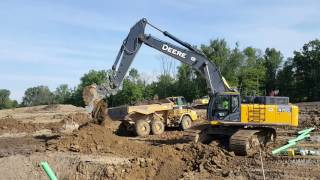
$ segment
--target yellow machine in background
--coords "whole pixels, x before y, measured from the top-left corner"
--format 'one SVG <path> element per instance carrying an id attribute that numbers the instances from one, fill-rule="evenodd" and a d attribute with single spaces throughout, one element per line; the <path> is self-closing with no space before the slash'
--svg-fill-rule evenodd
<path id="1" fill-rule="evenodd" d="M 183 130 L 189 129 L 192 125 L 192 122 L 198 119 L 197 113 L 188 107 L 184 97 L 179 96 L 177 97 L 169 97 L 156 103 L 146 104 L 147 105 L 124 106 L 116 107 L 108 109 L 108 116 L 112 119 L 118 120 L 122 121 L 121 126 L 123 130 L 128 131 L 134 132 L 137 136 L 145 136 L 150 134 L 150 132 L 153 134 L 159 134 L 163 133 L 166 127 L 179 127 Z"/>
<path id="2" fill-rule="evenodd" d="M 208 96 L 204 96 L 204 97 L 197 99 L 196 99 L 192 102 L 192 106 L 195 107 L 206 107 L 208 105 L 209 101 L 209 97 Z"/>

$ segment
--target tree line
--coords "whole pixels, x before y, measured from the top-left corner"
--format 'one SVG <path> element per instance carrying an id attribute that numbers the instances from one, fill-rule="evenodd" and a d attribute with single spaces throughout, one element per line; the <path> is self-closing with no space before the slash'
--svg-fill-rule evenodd
<path id="1" fill-rule="evenodd" d="M 239 90 L 242 96 L 255 95 L 270 95 L 289 96 L 292 102 L 307 101 L 320 101 L 320 40 L 316 39 L 309 42 L 303 45 L 301 51 L 294 51 L 293 56 L 285 59 L 280 51 L 274 48 L 267 48 L 263 51 L 253 47 L 247 47 L 241 50 L 237 44 L 232 49 L 224 39 L 216 39 L 200 46 L 200 50 L 207 56 L 209 60 L 215 63 L 222 74 L 231 86 Z M 107 98 L 109 106 L 116 106 L 124 104 L 134 104 L 141 101 L 157 98 L 161 99 L 170 96 L 183 96 L 190 102 L 194 99 L 199 98 L 207 94 L 205 79 L 187 65 L 182 64 L 177 67 L 177 73 L 171 73 L 175 67 L 169 61 L 163 61 L 163 72 L 158 76 L 156 81 L 148 83 L 144 80 L 136 69 L 132 68 L 124 80 L 121 89 L 118 93 Z M 52 93 L 47 86 L 40 86 L 28 88 L 25 92 L 22 102 L 19 104 L 14 100 L 9 99 L 10 91 L 3 89 L 0 90 L 0 109 L 11 108 L 19 106 L 29 106 L 49 104 L 71 104 L 79 106 L 83 106 L 82 95 L 82 91 L 85 86 L 95 83 L 100 84 L 104 83 L 111 72 L 110 70 L 102 70 L 100 71 L 92 70 L 81 77 L 80 83 L 77 87 L 71 88 L 66 84 L 59 85 Z"/>

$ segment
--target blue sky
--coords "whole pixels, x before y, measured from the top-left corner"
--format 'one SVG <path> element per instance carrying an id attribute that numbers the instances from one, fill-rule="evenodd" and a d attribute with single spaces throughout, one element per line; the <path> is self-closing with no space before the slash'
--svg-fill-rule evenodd
<path id="1" fill-rule="evenodd" d="M 110 69 L 122 42 L 132 25 L 141 18 L 145 17 L 156 26 L 168 31 L 191 44 L 197 45 L 208 43 L 209 39 L 225 38 L 231 47 L 238 41 L 241 48 L 252 46 L 263 50 L 267 47 L 273 47 L 281 50 L 285 57 L 291 57 L 294 50 L 299 50 L 303 44 L 320 36 L 320 0 L 270 0 L 266 1 L 234 0 L 164 0 L 160 1 L 142 0 L 131 1 L 83 0 L 0 0 L 0 24 L 0 89 L 10 89 L 12 98 L 21 100 L 25 90 L 29 87 L 40 85 L 46 85 L 53 90 L 60 84 L 65 83 L 72 87 L 78 85 L 80 77 L 91 69 Z M 156 76 L 161 71 L 158 51 L 143 46 L 132 66 L 136 68 L 147 77 Z M 150 33 L 162 39 L 166 38 L 151 29 L 147 29 L 147 33 Z"/>

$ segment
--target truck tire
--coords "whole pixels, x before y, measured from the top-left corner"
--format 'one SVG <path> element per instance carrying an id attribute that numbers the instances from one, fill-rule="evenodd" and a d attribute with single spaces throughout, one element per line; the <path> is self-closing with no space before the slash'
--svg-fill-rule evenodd
<path id="1" fill-rule="evenodd" d="M 164 131 L 165 127 L 163 122 L 159 120 L 152 120 L 151 123 L 151 130 L 152 134 L 157 135 L 162 134 Z"/>
<path id="2" fill-rule="evenodd" d="M 192 125 L 192 121 L 190 117 L 191 116 L 186 115 L 185 114 L 182 118 L 180 125 L 182 130 L 184 130 L 189 129 Z"/>
<path id="3" fill-rule="evenodd" d="M 135 129 L 136 135 L 144 137 L 142 136 L 146 136 L 150 134 L 150 127 L 149 123 L 145 120 L 138 120 L 135 124 Z"/>
<path id="4" fill-rule="evenodd" d="M 128 127 L 128 124 L 124 122 L 121 122 L 121 123 L 118 128 L 116 132 L 117 135 L 122 136 L 134 136 L 134 134 L 131 129 L 131 132 Z"/>

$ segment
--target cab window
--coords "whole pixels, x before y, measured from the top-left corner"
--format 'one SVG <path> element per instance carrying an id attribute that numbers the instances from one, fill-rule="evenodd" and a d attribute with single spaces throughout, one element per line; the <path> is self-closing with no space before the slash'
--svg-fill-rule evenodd
<path id="1" fill-rule="evenodd" d="M 232 96 L 231 102 L 232 104 L 231 103 L 231 108 L 232 112 L 234 112 L 238 110 L 239 102 L 239 97 L 237 96 Z"/>
<path id="2" fill-rule="evenodd" d="M 216 102 L 215 107 L 217 109 L 225 110 L 229 110 L 229 96 L 219 95 L 221 96 L 217 96 L 215 102 Z"/>
<path id="3" fill-rule="evenodd" d="M 186 100 L 184 99 L 186 98 L 176 98 L 176 105 L 181 106 L 186 106 L 187 104 Z"/>

